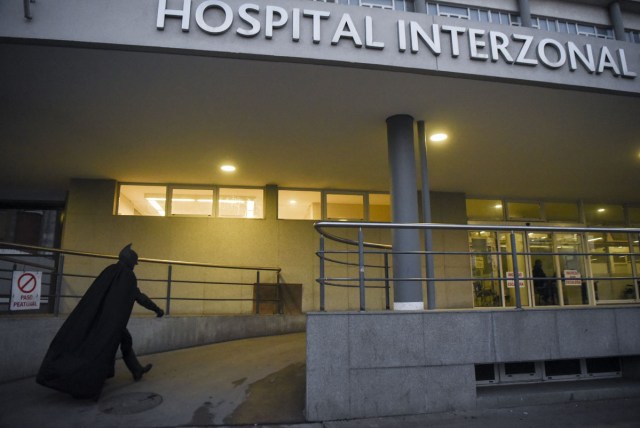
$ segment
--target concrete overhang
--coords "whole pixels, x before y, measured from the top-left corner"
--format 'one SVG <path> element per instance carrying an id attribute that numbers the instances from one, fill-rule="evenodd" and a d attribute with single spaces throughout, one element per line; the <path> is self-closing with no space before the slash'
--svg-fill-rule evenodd
<path id="1" fill-rule="evenodd" d="M 544 81 L 474 75 L 470 73 L 397 67 L 392 64 L 363 64 L 360 60 L 364 48 L 355 49 L 352 63 L 346 46 L 343 60 L 312 60 L 291 56 L 206 51 L 202 49 L 166 48 L 35 37 L 9 37 L 4 32 L 0 39 L 0 85 L 2 122 L 0 178 L 5 198 L 27 191 L 64 191 L 70 178 L 105 178 L 119 181 L 260 186 L 273 183 L 283 187 L 389 190 L 385 119 L 396 114 L 408 114 L 427 123 L 427 130 L 445 130 L 451 137 L 446 145 L 428 147 L 431 190 L 463 192 L 469 195 L 622 202 L 640 202 L 640 127 L 637 120 L 640 104 L 637 93 Z M 157 31 L 155 19 L 147 24 L 149 37 L 170 36 L 173 41 L 185 35 L 172 29 Z M 20 5 L 0 6 L 2 20 L 22 20 Z M 614 44 L 625 48 L 632 68 L 640 61 L 639 46 L 627 43 Z M 216 167 L 230 159 L 239 167 L 235 176 L 223 175 Z M 608 70 L 599 77 L 638 87 L 638 78 L 615 77 Z M 48 4 L 39 2 L 34 21 L 23 25 L 37 25 Z M 90 32 L 92 21 L 79 19 L 77 32 Z M 338 11 L 358 15 L 358 9 L 323 4 Z M 119 1 L 103 9 L 107 17 L 126 2 Z M 397 19 L 416 15 L 374 11 Z M 285 5 L 305 7 L 310 3 L 290 1 Z M 96 12 L 86 5 L 79 17 Z M 122 21 L 112 29 L 115 38 Z M 141 20 L 147 13 L 126 19 Z M 330 39 L 321 48 L 331 49 Z"/>

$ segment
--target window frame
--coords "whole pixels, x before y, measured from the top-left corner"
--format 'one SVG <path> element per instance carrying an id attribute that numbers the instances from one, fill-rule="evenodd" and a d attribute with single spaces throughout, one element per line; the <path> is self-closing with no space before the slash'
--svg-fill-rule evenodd
<path id="1" fill-rule="evenodd" d="M 118 182 L 116 190 L 113 215 L 117 216 L 134 217 L 157 217 L 206 218 L 236 219 L 257 220 L 262 220 L 266 218 L 266 191 L 265 187 L 255 186 L 242 186 L 183 184 L 167 183 L 160 183 Z M 165 200 L 164 215 L 153 215 L 119 214 L 120 208 L 120 204 L 121 190 L 123 186 L 143 186 L 164 187 L 165 191 Z M 262 212 L 260 217 L 236 217 L 220 216 L 218 206 L 220 198 L 220 188 L 229 189 L 256 189 L 262 191 Z M 212 190 L 212 209 L 210 215 L 194 214 L 172 214 L 173 195 L 175 190 Z"/>
<path id="2" fill-rule="evenodd" d="M 167 201 L 169 202 L 166 211 L 166 217 L 203 217 L 207 218 L 212 217 L 216 217 L 216 206 L 215 202 L 217 201 L 217 189 L 215 186 L 183 185 L 169 185 L 167 193 L 168 195 Z M 181 190 L 212 190 L 212 207 L 211 214 L 207 215 L 195 214 L 173 214 L 173 204 L 174 192 L 176 189 Z"/>

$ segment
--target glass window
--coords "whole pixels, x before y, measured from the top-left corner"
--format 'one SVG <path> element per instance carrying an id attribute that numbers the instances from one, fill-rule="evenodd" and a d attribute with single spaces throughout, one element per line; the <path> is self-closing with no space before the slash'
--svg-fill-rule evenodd
<path id="1" fill-rule="evenodd" d="M 414 2 L 409 0 L 395 0 L 394 3 L 394 9 L 397 10 L 411 12 L 415 11 L 414 10 Z"/>
<path id="2" fill-rule="evenodd" d="M 439 9 L 439 15 L 443 16 L 459 18 L 464 19 L 469 19 L 469 10 L 464 7 L 459 7 L 439 4 L 441 5 L 438 5 Z"/>
<path id="3" fill-rule="evenodd" d="M 361 194 L 326 194 L 326 218 L 332 220 L 364 220 L 364 196 Z"/>
<path id="4" fill-rule="evenodd" d="M 193 189 L 175 188 L 172 190 L 171 205 L 171 215 L 211 216 L 213 211 L 213 189 Z"/>
<path id="5" fill-rule="evenodd" d="M 627 300 L 635 298 L 635 286 L 630 278 L 632 272 L 629 242 L 627 234 L 595 233 L 588 233 L 588 239 L 591 269 L 594 282 L 596 301 L 606 301 Z"/>
<path id="6" fill-rule="evenodd" d="M 601 225 L 605 225 L 609 226 L 614 225 L 624 225 L 625 221 L 624 214 L 624 208 L 620 205 L 594 204 L 585 204 L 585 210 L 587 225 L 592 226 Z"/>
<path id="7" fill-rule="evenodd" d="M 153 216 L 164 216 L 166 211 L 166 201 L 167 187 L 154 185 L 121 185 L 119 191 L 117 215 L 124 215 Z"/>
<path id="8" fill-rule="evenodd" d="M 264 201 L 263 189 L 229 188 L 220 188 L 218 198 L 218 216 L 228 218 L 263 218 L 263 199 Z"/>
<path id="9" fill-rule="evenodd" d="M 509 220 L 542 220 L 540 205 L 539 203 L 507 202 L 508 216 Z"/>
<path id="10" fill-rule="evenodd" d="M 473 275 L 474 307 L 496 307 L 502 305 L 502 299 L 503 289 L 498 279 L 499 275 L 499 268 L 497 255 L 489 253 L 497 252 L 496 240 L 495 233 L 486 231 L 469 231 L 469 242 L 470 252 L 478 254 L 472 254 L 471 259 L 471 270 Z"/>
<path id="11" fill-rule="evenodd" d="M 377 194 L 373 193 L 369 195 L 369 220 L 377 222 L 391 222 L 390 194 Z"/>
<path id="12" fill-rule="evenodd" d="M 596 34 L 596 30 L 594 26 L 582 24 L 577 24 L 578 30 L 578 34 L 588 36 L 595 36 Z"/>
<path id="13" fill-rule="evenodd" d="M 560 222 L 580 222 L 579 208 L 577 204 L 573 203 L 544 203 L 545 216 L 547 221 Z"/>
<path id="14" fill-rule="evenodd" d="M 316 191 L 278 190 L 278 219 L 321 220 L 321 191 Z"/>
<path id="15" fill-rule="evenodd" d="M 470 220 L 504 220 L 502 201 L 498 200 L 480 199 L 466 199 L 467 218 Z"/>
<path id="16" fill-rule="evenodd" d="M 393 0 L 361 0 L 360 5 L 364 7 L 378 8 L 385 9 L 393 9 Z"/>

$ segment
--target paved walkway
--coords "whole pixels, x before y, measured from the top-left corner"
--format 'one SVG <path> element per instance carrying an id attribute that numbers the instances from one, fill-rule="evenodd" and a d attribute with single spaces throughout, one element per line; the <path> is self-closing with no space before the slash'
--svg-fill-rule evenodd
<path id="1" fill-rule="evenodd" d="M 302 333 L 234 341 L 140 357 L 141 362 L 154 364 L 153 369 L 139 382 L 133 382 L 122 362 L 117 361 L 116 376 L 108 381 L 98 402 L 80 401 L 36 384 L 33 377 L 0 385 L 0 428 L 60 427 L 125 427 L 129 428 L 156 427 L 249 426 L 313 428 L 349 428 L 490 427 L 495 428 L 510 427 L 640 427 L 640 398 L 607 400 L 499 409 L 398 417 L 312 423 L 305 422 L 303 413 L 305 392 L 305 335 Z"/>

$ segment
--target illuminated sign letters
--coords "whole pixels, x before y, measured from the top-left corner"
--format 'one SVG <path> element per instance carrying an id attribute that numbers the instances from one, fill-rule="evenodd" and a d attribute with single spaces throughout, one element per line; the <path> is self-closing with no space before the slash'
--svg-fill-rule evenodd
<path id="1" fill-rule="evenodd" d="M 596 47 L 590 43 L 578 44 L 572 41 L 563 42 L 547 37 L 537 39 L 532 35 L 487 30 L 469 27 L 434 24 L 424 26 L 413 20 L 398 19 L 395 23 L 397 29 L 391 29 L 397 38 L 396 51 L 403 54 L 440 56 L 444 51 L 453 58 L 461 57 L 464 46 L 469 59 L 474 61 L 532 67 L 542 66 L 550 70 L 567 69 L 572 72 L 581 69 L 590 74 L 600 75 L 606 73 L 619 77 L 634 79 L 638 74 L 629 68 L 624 48 L 611 49 L 605 45 Z M 190 32 L 192 23 L 192 12 L 198 29 L 212 36 L 217 36 L 232 31 L 243 38 L 249 39 L 261 36 L 272 41 L 277 31 L 288 36 L 292 42 L 310 41 L 314 44 L 328 43 L 332 46 L 347 43 L 355 47 L 381 51 L 391 49 L 376 32 L 376 23 L 371 16 L 355 19 L 348 13 L 333 14 L 329 11 L 293 7 L 289 9 L 274 5 L 242 4 L 235 10 L 222 0 L 205 0 L 192 10 L 192 0 L 182 0 L 182 8 L 167 9 L 167 0 L 158 0 L 156 29 L 164 31 L 166 19 L 180 19 L 182 32 Z M 309 36 L 309 40 L 302 40 L 303 28 Z"/>

